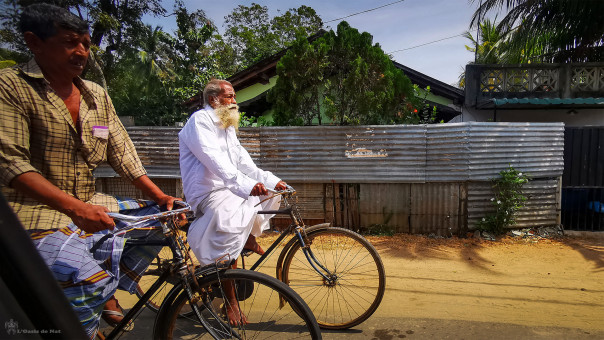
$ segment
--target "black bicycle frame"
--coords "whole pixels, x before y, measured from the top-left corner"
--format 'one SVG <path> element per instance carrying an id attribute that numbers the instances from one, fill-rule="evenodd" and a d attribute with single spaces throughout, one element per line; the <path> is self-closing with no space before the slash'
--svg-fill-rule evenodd
<path id="1" fill-rule="evenodd" d="M 287 232 L 283 232 L 271 245 L 268 249 L 252 266 L 249 270 L 255 270 L 281 242 L 288 235 L 291 230 L 296 234 L 301 245 L 302 250 L 309 263 L 317 273 L 329 282 L 333 282 L 333 274 L 316 259 L 311 249 L 307 247 L 301 232 L 297 229 L 305 226 L 299 226 L 296 222 L 296 218 L 291 207 L 281 210 L 276 210 L 258 211 L 257 214 L 274 214 L 289 215 L 293 222 L 287 229 Z M 317 266 L 327 273 L 327 275 L 322 272 Z"/>
<path id="2" fill-rule="evenodd" d="M 168 279 L 173 273 L 169 270 L 164 270 L 158 278 L 129 311 L 110 333 L 106 338 L 107 340 L 111 340 L 118 336 L 123 330 L 124 327 L 133 319 L 156 292 Z M 173 254 L 173 258 L 177 260 L 178 264 L 182 264 L 185 262 L 184 257 L 174 239 L 168 238 L 165 240 L 155 240 L 129 239 L 125 242 L 133 246 L 169 246 Z M 220 337 L 201 315 L 198 307 L 192 307 L 197 317 L 206 330 L 216 339 L 220 339 Z M 191 300 L 193 293 L 191 287 L 185 282 L 183 282 L 185 291 L 186 290 L 189 296 L 189 300 Z"/>

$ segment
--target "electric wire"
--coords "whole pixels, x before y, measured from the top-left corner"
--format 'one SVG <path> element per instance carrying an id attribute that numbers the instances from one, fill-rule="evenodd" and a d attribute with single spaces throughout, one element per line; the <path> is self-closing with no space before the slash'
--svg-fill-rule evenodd
<path id="1" fill-rule="evenodd" d="M 443 38 L 428 42 L 417 45 L 410 47 L 393 51 L 392 51 L 387 54 L 390 54 L 407 50 L 413 49 L 427 45 L 431 44 L 450 39 L 463 36 L 466 33 L 462 33 L 460 34 L 459 34 Z M 474 32 L 478 30 L 474 30 L 470 32 Z"/>
<path id="2" fill-rule="evenodd" d="M 337 21 L 354 16 L 372 11 L 382 8 L 398 3 L 405 1 L 406 0 L 400 0 L 398 1 L 397 1 L 390 3 L 377 7 L 359 12 L 348 15 L 340 18 L 334 19 L 327 21 L 323 22 L 326 24 L 332 22 Z"/>

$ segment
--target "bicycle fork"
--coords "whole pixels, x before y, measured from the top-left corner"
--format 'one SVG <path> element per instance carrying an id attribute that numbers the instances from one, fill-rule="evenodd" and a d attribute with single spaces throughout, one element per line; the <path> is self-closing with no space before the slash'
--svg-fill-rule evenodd
<path id="1" fill-rule="evenodd" d="M 337 275 L 331 272 L 323 265 L 316 258 L 310 247 L 311 242 L 309 240 L 303 225 L 301 226 L 297 224 L 295 230 L 301 246 L 301 248 L 307 260 L 312 267 L 319 275 L 323 277 L 324 281 L 330 286 L 334 286 L 338 278 Z"/>

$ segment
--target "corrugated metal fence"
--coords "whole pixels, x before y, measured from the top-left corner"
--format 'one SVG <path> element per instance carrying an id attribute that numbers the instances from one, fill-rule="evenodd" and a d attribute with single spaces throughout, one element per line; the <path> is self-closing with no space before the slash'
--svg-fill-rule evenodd
<path id="1" fill-rule="evenodd" d="M 530 175 L 533 180 L 526 186 L 529 199 L 518 220 L 518 226 L 552 225 L 559 223 L 559 204 L 560 198 L 559 179 L 563 172 L 564 125 L 560 123 L 481 123 L 470 122 L 436 125 L 281 127 L 241 128 L 240 140 L 261 168 L 272 171 L 298 189 L 304 214 L 311 222 L 331 221 L 338 225 L 355 229 L 377 225 L 389 225 L 399 232 L 432 233 L 443 235 L 458 234 L 474 228 L 475 224 L 490 208 L 491 193 L 489 180 L 510 165 Z M 151 177 L 158 179 L 163 190 L 175 194 L 181 194 L 178 161 L 177 128 L 132 127 L 128 130 Z M 136 195 L 122 181 L 113 179 L 114 175 L 109 168 L 98 169 L 99 189 L 113 194 Z"/>

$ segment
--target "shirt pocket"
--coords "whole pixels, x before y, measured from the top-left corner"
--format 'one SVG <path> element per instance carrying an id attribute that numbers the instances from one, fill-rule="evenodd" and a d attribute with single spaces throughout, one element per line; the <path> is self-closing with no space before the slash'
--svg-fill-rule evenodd
<path id="1" fill-rule="evenodd" d="M 107 149 L 108 139 L 99 137 L 89 136 L 89 145 L 84 145 L 83 149 L 84 153 L 84 157 L 89 165 L 94 169 L 101 163 L 107 160 Z"/>

